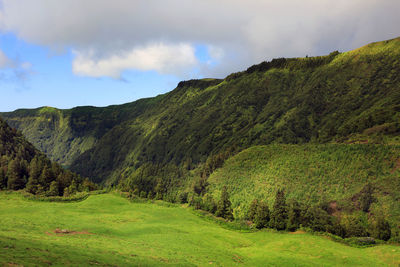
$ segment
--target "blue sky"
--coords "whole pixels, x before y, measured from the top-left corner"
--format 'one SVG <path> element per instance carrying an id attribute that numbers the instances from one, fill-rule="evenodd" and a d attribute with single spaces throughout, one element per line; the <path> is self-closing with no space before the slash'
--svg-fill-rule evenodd
<path id="1" fill-rule="evenodd" d="M 103 106 L 124 103 L 164 93 L 174 89 L 179 81 L 193 78 L 214 77 L 222 78 L 232 72 L 239 71 L 259 62 L 277 57 L 298 57 L 328 54 L 333 50 L 347 51 L 371 42 L 400 37 L 400 17 L 397 13 L 400 8 L 400 0 L 338 0 L 334 1 L 328 0 L 246 0 L 116 0 L 110 1 L 88 0 L 52 1 L 44 0 L 0 0 L 0 111 L 10 111 L 20 108 L 33 108 L 43 106 L 67 108 L 83 105 Z"/>
<path id="2" fill-rule="evenodd" d="M 16 68 L 7 68 L 0 70 L 0 75 L 5 76 L 1 81 L 0 111 L 10 111 L 20 108 L 34 108 L 42 106 L 51 106 L 59 108 L 68 108 L 85 105 L 104 106 L 129 102 L 138 99 L 165 93 L 175 88 L 181 77 L 174 75 L 162 75 L 154 71 L 124 70 L 120 79 L 105 77 L 94 78 L 75 75 L 72 71 L 72 65 L 73 55 L 71 51 L 57 52 L 45 47 L 27 43 L 19 39 L 12 33 L 0 35 L 0 48 L 9 59 L 18 64 L 29 63 L 29 69 Z M 201 62 L 209 60 L 206 48 L 200 45 L 196 48 L 196 55 Z M 24 73 L 21 77 L 15 73 L 19 71 Z M 198 77 L 194 70 L 192 75 Z"/>

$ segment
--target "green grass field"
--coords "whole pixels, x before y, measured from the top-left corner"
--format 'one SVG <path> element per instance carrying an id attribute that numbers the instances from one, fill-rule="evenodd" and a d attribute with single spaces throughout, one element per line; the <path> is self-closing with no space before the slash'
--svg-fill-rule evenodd
<path id="1" fill-rule="evenodd" d="M 400 247 L 385 245 L 367 248 L 355 248 L 334 242 L 326 238 L 302 233 L 298 234 L 278 233 L 266 231 L 252 232 L 242 232 L 226 229 L 214 222 L 198 216 L 190 209 L 184 207 L 153 204 L 149 203 L 131 203 L 126 199 L 113 194 L 94 195 L 81 202 L 67 203 L 55 203 L 26 200 L 18 193 L 0 192 L 0 265 L 11 266 L 56 265 L 60 266 L 71 265 L 153 266 L 168 265 L 197 266 L 309 266 L 398 266 L 400 262 Z M 55 229 L 64 229 L 77 232 L 67 234 L 55 233 Z"/>

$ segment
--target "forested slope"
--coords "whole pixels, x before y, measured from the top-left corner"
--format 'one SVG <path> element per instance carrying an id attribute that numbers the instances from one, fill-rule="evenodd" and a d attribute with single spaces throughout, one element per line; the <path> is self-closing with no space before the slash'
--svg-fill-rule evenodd
<path id="1" fill-rule="evenodd" d="M 90 190 L 96 187 L 93 183 L 72 172 L 62 169 L 60 165 L 49 160 L 46 155 L 39 151 L 30 143 L 16 130 L 8 126 L 4 120 L 0 117 L 0 189 L 18 190 L 25 188 L 27 192 L 34 194 L 52 196 L 68 196 L 82 190 Z"/>
<path id="2" fill-rule="evenodd" d="M 126 178 L 142 164 L 164 165 L 173 164 L 182 169 L 191 169 L 206 161 L 208 157 L 228 150 L 237 151 L 256 145 L 275 143 L 295 144 L 304 143 L 351 142 L 397 143 L 400 126 L 400 38 L 387 41 L 374 43 L 353 51 L 342 53 L 334 52 L 327 56 L 306 58 L 278 59 L 256 65 L 242 72 L 229 75 L 223 80 L 206 79 L 182 82 L 170 93 L 151 99 L 140 100 L 126 105 L 103 108 L 84 107 L 65 111 L 54 110 L 50 113 L 70 114 L 66 123 L 61 119 L 55 120 L 61 128 L 51 126 L 52 119 L 39 114 L 46 113 L 48 108 L 11 112 L 2 115 L 14 126 L 27 132 L 27 136 L 35 145 L 65 164 L 70 165 L 71 169 L 96 181 L 115 181 Z"/>
<path id="3" fill-rule="evenodd" d="M 227 160 L 222 167 L 213 172 L 208 179 L 209 186 L 208 190 L 214 199 L 218 199 L 222 188 L 227 185 L 233 209 L 237 218 L 246 218 L 251 202 L 255 199 L 265 201 L 272 207 L 277 189 L 284 189 L 288 200 L 296 200 L 308 205 L 319 205 L 333 208 L 330 213 L 343 214 L 348 214 L 360 211 L 364 209 L 372 214 L 384 213 L 394 226 L 399 226 L 400 218 L 400 146 L 393 145 L 339 144 L 311 145 L 287 145 L 278 144 L 266 146 L 256 146 L 243 151 Z M 362 197 L 368 184 L 371 189 L 372 200 L 371 206 L 363 208 Z"/>

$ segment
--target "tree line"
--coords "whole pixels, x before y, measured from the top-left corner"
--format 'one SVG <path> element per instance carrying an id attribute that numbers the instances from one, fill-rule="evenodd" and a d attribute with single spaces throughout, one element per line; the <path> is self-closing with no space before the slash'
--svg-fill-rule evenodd
<path id="1" fill-rule="evenodd" d="M 24 189 L 31 194 L 47 196 L 69 196 L 74 194 L 79 191 L 88 191 L 97 189 L 97 186 L 87 178 L 84 178 L 79 175 L 68 170 L 63 169 L 59 164 L 52 162 L 42 153 L 36 149 L 16 130 L 8 126 L 6 122 L 0 118 L 0 189 L 17 190 Z"/>

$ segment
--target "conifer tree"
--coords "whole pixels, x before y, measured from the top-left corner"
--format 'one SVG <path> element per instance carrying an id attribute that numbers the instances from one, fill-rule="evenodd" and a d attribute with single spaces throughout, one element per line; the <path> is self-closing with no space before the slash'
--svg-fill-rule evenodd
<path id="1" fill-rule="evenodd" d="M 158 180 L 157 184 L 154 190 L 155 190 L 156 196 L 154 197 L 158 200 L 161 200 L 163 197 L 163 185 L 161 180 Z"/>
<path id="2" fill-rule="evenodd" d="M 47 188 L 52 180 L 55 179 L 52 176 L 50 168 L 47 166 L 45 166 L 42 171 L 39 179 L 39 183 L 43 186 Z"/>
<path id="3" fill-rule="evenodd" d="M 260 229 L 268 226 L 270 219 L 270 211 L 268 206 L 266 202 L 262 201 L 258 204 L 254 218 L 254 221 L 256 228 Z"/>
<path id="4" fill-rule="evenodd" d="M 38 185 L 38 181 L 36 177 L 35 179 L 33 176 L 30 176 L 26 185 L 26 191 L 32 194 L 36 194 L 38 187 L 37 189 Z"/>
<path id="5" fill-rule="evenodd" d="M 20 163 L 17 157 L 16 159 L 10 161 L 9 166 L 8 164 L 7 177 L 8 179 L 7 184 L 7 188 L 12 190 L 16 190 L 23 189 L 25 186 L 26 181 L 24 179 L 22 175 L 20 164 Z"/>
<path id="6" fill-rule="evenodd" d="M 271 214 L 271 220 L 270 224 L 271 228 L 274 228 L 278 230 L 282 230 L 286 229 L 287 217 L 287 211 L 286 200 L 285 195 L 283 190 L 278 190 L 276 196 L 273 208 L 273 210 Z"/>
<path id="7" fill-rule="evenodd" d="M 57 181 L 52 181 L 50 185 L 49 190 L 47 193 L 48 196 L 59 196 L 59 185 Z"/>
<path id="8" fill-rule="evenodd" d="M 259 204 L 257 199 L 255 199 L 251 202 L 247 215 L 247 219 L 254 222 L 255 215 L 257 210 L 258 204 Z"/>
<path id="9" fill-rule="evenodd" d="M 229 220 L 233 220 L 233 215 L 231 205 L 231 203 L 229 199 L 229 194 L 228 194 L 226 186 L 224 186 L 221 193 L 221 198 L 217 206 L 216 216 L 224 218 Z"/>
<path id="10" fill-rule="evenodd" d="M 29 167 L 29 176 L 33 178 L 34 179 L 38 180 L 40 177 L 42 171 L 42 167 L 40 163 L 40 160 L 38 156 L 35 156 L 31 161 Z"/>
<path id="11" fill-rule="evenodd" d="M 300 205 L 301 204 L 294 200 L 290 202 L 290 203 L 288 206 L 288 214 L 287 229 L 290 231 L 296 231 L 300 226 L 302 219 L 302 209 Z"/>
<path id="12" fill-rule="evenodd" d="M 7 186 L 7 180 L 6 173 L 4 169 L 4 168 L 1 167 L 1 164 L 0 166 L 0 189 L 6 188 Z"/>

